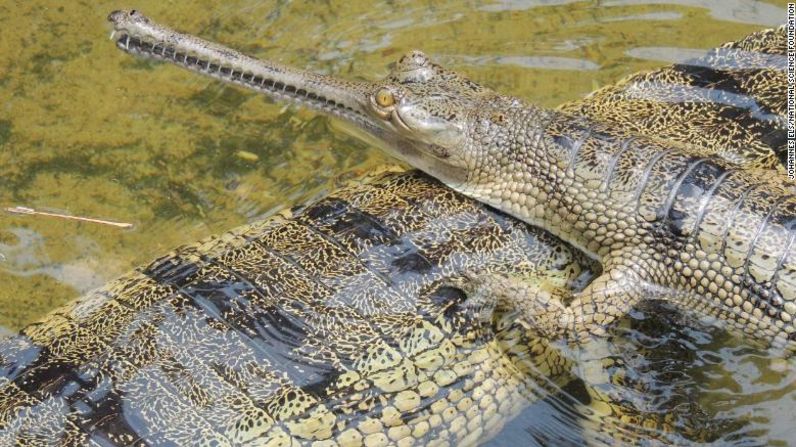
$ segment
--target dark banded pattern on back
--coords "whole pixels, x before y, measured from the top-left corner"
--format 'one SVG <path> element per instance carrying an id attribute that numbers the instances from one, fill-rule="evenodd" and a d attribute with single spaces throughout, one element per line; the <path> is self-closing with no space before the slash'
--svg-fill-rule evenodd
<path id="1" fill-rule="evenodd" d="M 515 321 L 496 334 L 463 299 L 438 290 L 443 278 L 474 268 L 574 279 L 588 272 L 589 263 L 556 240 L 459 195 L 418 174 L 389 174 L 338 192 L 292 216 L 273 218 L 174 252 L 92 294 L 0 346 L 4 398 L 0 421 L 8 421 L 0 438 L 26 439 L 40 432 L 73 444 L 161 445 L 238 444 L 260 440 L 348 440 L 388 434 L 371 427 L 406 427 L 389 433 L 421 439 L 447 439 L 452 442 L 492 432 L 540 386 L 532 381 L 569 380 L 562 362 Z M 531 358 L 540 371 L 505 390 L 506 402 L 493 401 L 490 393 L 471 394 L 483 385 L 506 387 L 511 365 L 496 344 L 507 337 L 547 355 L 516 352 L 526 362 Z M 453 431 L 448 421 L 431 427 L 432 411 L 450 395 L 463 392 L 487 410 L 461 413 L 467 423 Z"/>

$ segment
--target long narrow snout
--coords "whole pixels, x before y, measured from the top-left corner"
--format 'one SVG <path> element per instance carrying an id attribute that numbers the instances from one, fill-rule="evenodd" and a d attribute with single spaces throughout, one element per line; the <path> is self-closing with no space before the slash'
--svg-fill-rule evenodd
<path id="1" fill-rule="evenodd" d="M 464 183 L 467 173 L 462 167 L 452 165 L 438 157 L 439 148 L 433 141 L 408 135 L 374 109 L 375 94 L 385 83 L 352 82 L 293 68 L 272 62 L 253 58 L 221 45 L 175 31 L 152 21 L 139 12 L 118 10 L 107 16 L 114 28 L 114 37 L 118 48 L 130 54 L 170 62 L 194 72 L 239 85 L 265 94 L 279 100 L 284 100 L 337 117 L 361 130 L 355 134 L 380 147 L 397 158 L 441 180 L 454 188 Z"/>
<path id="2" fill-rule="evenodd" d="M 366 127 L 370 121 L 366 107 L 371 85 L 367 83 L 356 83 L 293 68 L 268 61 L 258 60 L 221 45 L 175 31 L 152 21 L 136 10 L 127 11 L 119 10 L 109 14 L 108 19 L 113 25 L 117 47 L 130 54 L 167 61 L 196 72 L 253 89 L 279 100 L 285 100 L 336 116 Z"/>

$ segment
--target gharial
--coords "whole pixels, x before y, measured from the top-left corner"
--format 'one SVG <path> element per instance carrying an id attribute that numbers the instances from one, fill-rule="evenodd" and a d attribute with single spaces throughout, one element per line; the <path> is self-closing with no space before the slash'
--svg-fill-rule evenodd
<path id="1" fill-rule="evenodd" d="M 176 251 L 105 286 L 24 329 L 19 336 L 0 341 L 0 441 L 34 445 L 290 445 L 316 443 L 320 445 L 466 445 L 486 440 L 524 406 L 544 395 L 544 388 L 571 381 L 568 361 L 517 312 L 512 300 L 473 300 L 455 288 L 440 286 L 467 272 L 532 277 L 562 287 L 578 288 L 599 270 L 594 262 L 557 238 L 456 193 L 417 172 L 377 174 L 302 209 L 252 224 Z M 637 133 L 731 158 L 735 162 L 775 169 L 782 132 L 784 74 L 775 59 L 773 70 L 766 54 L 784 54 L 784 30 L 759 32 L 698 62 L 711 66 L 726 57 L 758 67 L 753 74 L 744 69 L 698 74 L 672 67 L 634 77 L 562 109 L 610 125 L 625 126 L 620 109 L 655 103 L 633 113 L 652 119 L 632 123 Z M 258 90 L 279 89 L 279 97 L 297 98 L 335 114 L 357 117 L 339 98 L 319 98 L 317 93 L 267 79 L 258 69 L 304 83 L 327 79 L 248 59 L 230 50 L 160 28 L 137 13 L 112 13 L 121 32 L 116 44 L 128 51 L 170 60 Z M 617 435 L 636 442 L 663 435 L 650 427 L 683 434 L 682 421 L 639 412 L 591 390 L 601 429 L 593 434 L 611 443 Z M 636 82 L 659 95 L 688 93 L 696 99 L 686 104 L 652 97 L 650 102 L 625 97 L 626 87 Z M 699 83 L 737 83 L 744 95 L 721 98 Z M 762 108 L 727 107 L 742 96 Z M 698 129 L 687 117 L 693 112 L 702 118 Z M 376 104 L 389 102 L 390 95 L 379 95 Z M 227 67 L 212 61 L 230 59 L 235 62 Z M 487 94 L 483 88 L 468 83 L 477 94 Z M 463 78 L 439 71 L 457 83 Z"/>
<path id="2" fill-rule="evenodd" d="M 352 123 L 380 141 L 388 152 L 438 179 L 455 190 L 556 235 L 600 262 L 604 271 L 580 292 L 526 284 L 514 277 L 467 271 L 464 287 L 470 294 L 511 301 L 547 336 L 579 339 L 599 332 L 646 297 L 666 298 L 717 315 L 781 348 L 796 342 L 796 227 L 796 201 L 791 182 L 781 176 L 767 175 L 716 154 L 643 136 L 617 132 L 614 127 L 583 117 L 537 108 L 517 98 L 502 95 L 431 62 L 423 53 L 414 50 L 400 59 L 386 80 L 374 82 L 349 82 L 259 61 L 219 46 L 160 27 L 134 11 L 116 11 L 109 18 L 124 36 L 117 43 L 125 51 L 162 59 L 328 113 Z M 785 60 L 762 61 L 779 70 Z"/>

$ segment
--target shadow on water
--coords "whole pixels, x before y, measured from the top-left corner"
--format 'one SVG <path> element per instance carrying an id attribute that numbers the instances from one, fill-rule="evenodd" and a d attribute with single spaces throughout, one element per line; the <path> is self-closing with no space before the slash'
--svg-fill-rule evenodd
<path id="1" fill-rule="evenodd" d="M 13 332 L 63 303 L 172 248 L 271 214 L 275 210 L 323 194 L 341 181 L 388 161 L 385 157 L 309 112 L 272 104 L 252 94 L 158 64 L 130 59 L 109 43 L 105 14 L 121 5 L 106 1 L 53 6 L 44 0 L 0 4 L 0 207 L 24 206 L 133 223 L 132 230 L 28 216 L 0 215 L 0 327 Z M 378 79 L 404 51 L 416 48 L 481 83 L 549 107 L 577 98 L 630 73 L 690 58 L 706 49 L 784 21 L 784 10 L 778 1 L 622 0 L 596 2 L 499 0 L 462 3 L 333 1 L 327 2 L 244 1 L 171 4 L 142 0 L 135 5 L 157 20 L 256 55 L 319 71 L 354 78 Z M 795 439 L 796 374 L 792 365 L 705 320 L 658 303 L 639 309 L 616 329 L 610 344 L 577 354 L 576 380 L 525 409 L 489 445 L 581 445 L 586 441 L 611 442 L 600 423 L 606 409 L 595 403 L 594 390 L 625 406 L 631 414 L 663 420 L 686 436 L 660 439 L 663 444 L 703 439 L 717 443 L 786 445 Z M 624 379 L 615 383 L 605 378 L 616 373 Z M 688 437 L 693 424 L 704 430 Z"/>

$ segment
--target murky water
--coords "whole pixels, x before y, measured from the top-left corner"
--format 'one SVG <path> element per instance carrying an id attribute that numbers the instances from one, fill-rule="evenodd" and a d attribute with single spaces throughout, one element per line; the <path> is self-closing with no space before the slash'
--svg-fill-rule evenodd
<path id="1" fill-rule="evenodd" d="M 0 215 L 0 327 L 14 331 L 59 305 L 172 248 L 230 228 L 325 191 L 337 182 L 390 160 L 339 130 L 328 120 L 165 65 L 134 60 L 114 48 L 104 16 L 111 10 L 130 5 L 116 2 L 50 2 L 35 0 L 0 4 L 0 208 L 17 206 L 132 223 L 132 230 L 39 216 Z M 548 107 L 583 95 L 626 74 L 692 57 L 702 50 L 784 21 L 784 1 L 628 0 L 585 2 L 562 0 L 507 0 L 459 2 L 251 1 L 171 3 L 140 0 L 135 6 L 163 23 L 233 46 L 252 54 L 319 71 L 355 78 L 377 79 L 387 73 L 387 65 L 409 49 L 417 48 L 482 83 Z M 786 444 L 796 439 L 796 374 L 788 364 L 727 334 L 712 323 L 657 309 L 640 309 L 605 355 L 631 361 L 629 372 L 656 386 L 656 394 L 636 397 L 664 412 L 688 404 L 721 434 L 720 442 Z M 573 430 L 583 392 L 573 388 L 569 404 L 553 399 L 536 404 L 508 427 L 494 443 L 579 443 L 590 436 Z M 563 429 L 551 435 L 548 431 L 558 423 Z"/>

